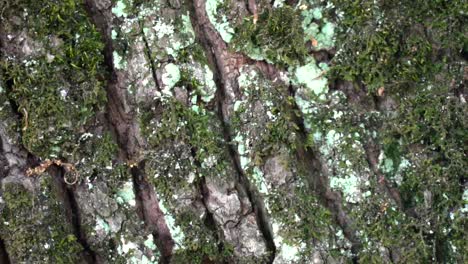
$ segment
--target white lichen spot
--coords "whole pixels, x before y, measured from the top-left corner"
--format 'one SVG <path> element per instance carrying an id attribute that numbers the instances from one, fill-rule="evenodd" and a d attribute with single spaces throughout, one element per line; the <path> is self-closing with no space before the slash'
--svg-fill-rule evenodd
<path id="1" fill-rule="evenodd" d="M 275 8 L 282 7 L 284 4 L 284 0 L 275 0 L 273 6 Z"/>
<path id="2" fill-rule="evenodd" d="M 117 37 L 117 32 L 113 29 L 112 28 L 111 34 L 111 38 L 115 40 Z"/>
<path id="3" fill-rule="evenodd" d="M 464 192 L 463 193 L 462 198 L 464 205 L 464 207 L 459 210 L 463 213 L 468 213 L 468 188 L 465 188 Z"/>
<path id="4" fill-rule="evenodd" d="M 217 157 L 213 155 L 210 156 L 204 159 L 203 164 L 202 162 L 202 167 L 205 168 L 211 168 L 215 166 L 217 162 Z"/>
<path id="5" fill-rule="evenodd" d="M 167 24 L 162 21 L 161 19 L 157 20 L 155 25 L 153 28 L 157 35 L 158 39 L 160 39 L 167 35 L 168 36 L 170 36 L 174 34 L 174 26 L 171 24 Z"/>
<path id="6" fill-rule="evenodd" d="M 138 246 L 134 243 L 129 241 L 128 243 L 123 236 L 120 241 L 122 243 L 118 246 L 117 250 L 119 254 L 126 254 L 131 250 L 137 250 L 138 248 Z"/>

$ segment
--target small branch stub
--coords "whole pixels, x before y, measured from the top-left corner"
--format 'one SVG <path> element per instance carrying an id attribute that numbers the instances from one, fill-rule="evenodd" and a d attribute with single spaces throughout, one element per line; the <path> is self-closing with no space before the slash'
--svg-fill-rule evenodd
<path id="1" fill-rule="evenodd" d="M 73 185 L 78 181 L 79 175 L 74 165 L 70 163 L 66 163 L 56 159 L 50 160 L 51 159 L 46 159 L 46 160 L 36 167 L 27 169 L 26 172 L 26 176 L 30 177 L 44 173 L 50 166 L 55 165 L 64 168 L 66 173 L 65 174 L 63 178 L 65 182 L 69 185 Z M 72 175 L 71 179 L 69 179 L 68 175 Z"/>

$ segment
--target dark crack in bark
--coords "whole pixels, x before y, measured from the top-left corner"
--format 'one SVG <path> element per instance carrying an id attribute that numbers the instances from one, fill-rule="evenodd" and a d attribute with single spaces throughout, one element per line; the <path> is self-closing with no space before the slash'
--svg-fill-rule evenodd
<path id="1" fill-rule="evenodd" d="M 156 89 L 159 91 L 161 91 L 160 86 L 161 88 L 161 86 L 157 77 L 156 68 L 155 64 L 151 51 L 148 41 L 143 31 L 143 30 L 139 33 L 142 35 L 143 43 L 144 41 L 146 55 L 150 63 L 151 70 L 152 76 L 156 85 Z M 143 26 L 141 20 L 140 23 L 140 28 L 143 29 Z"/>
<path id="2" fill-rule="evenodd" d="M 83 252 L 82 257 L 85 262 L 91 264 L 102 263 L 96 253 L 91 249 L 89 244 L 85 233 L 81 225 L 81 216 L 74 192 L 72 186 L 68 186 L 64 181 L 65 173 L 64 169 L 53 164 L 48 170 L 49 173 L 52 178 L 52 183 L 61 202 L 65 210 L 67 221 L 72 227 L 73 232 L 76 237 L 78 242 L 83 248 Z"/>
<path id="3" fill-rule="evenodd" d="M 0 263 L 6 264 L 10 264 L 11 263 L 9 257 L 8 253 L 5 246 L 3 239 L 0 238 Z"/>
<path id="4" fill-rule="evenodd" d="M 137 206 L 141 208 L 140 213 L 146 224 L 150 229 L 155 239 L 155 243 L 161 251 L 161 256 L 160 263 L 170 263 L 170 261 L 175 243 L 171 235 L 168 227 L 165 221 L 164 213 L 160 210 L 157 197 L 153 187 L 146 179 L 144 175 L 144 170 L 145 164 L 144 161 L 131 168 L 131 173 L 133 178 L 134 188 L 136 195 Z"/>
<path id="5" fill-rule="evenodd" d="M 113 53 L 114 49 L 111 36 L 112 24 L 113 18 L 110 6 L 106 7 L 101 6 L 99 1 L 95 0 L 86 0 L 86 8 L 91 19 L 102 35 L 105 44 L 104 53 L 106 65 L 110 71 L 110 75 L 106 89 L 107 93 L 107 117 L 110 123 L 110 128 L 116 136 L 120 151 L 121 161 L 128 162 L 133 179 L 134 187 L 141 215 L 145 223 L 152 232 L 155 238 L 155 242 L 158 246 L 162 254 L 160 261 L 162 263 L 169 263 L 172 253 L 175 244 L 161 210 L 154 190 L 147 180 L 144 174 L 144 161 L 139 161 L 141 152 L 145 146 L 145 141 L 141 136 L 138 122 L 138 118 L 135 107 L 132 107 L 126 88 L 122 81 L 125 77 L 123 73 L 115 69 L 113 61 Z M 155 77 L 155 72 L 153 67 L 152 69 L 153 77 Z M 156 77 L 154 83 L 158 83 Z"/>
<path id="6" fill-rule="evenodd" d="M 229 53 L 226 44 L 221 38 L 209 21 L 206 12 L 204 0 L 191 0 L 190 14 L 191 20 L 195 30 L 197 39 L 203 46 L 207 55 L 209 62 L 214 70 L 215 76 L 215 82 L 218 88 L 216 97 L 218 109 L 218 114 L 222 123 L 224 138 L 227 143 L 232 142 L 232 131 L 230 130 L 229 121 L 228 106 L 226 105 L 227 93 L 238 95 L 240 92 L 236 82 L 239 75 L 239 66 L 247 62 L 243 55 Z M 239 183 L 235 187 L 241 187 L 245 190 L 239 190 L 239 193 L 245 192 L 254 210 L 259 228 L 265 240 L 267 248 L 269 252 L 269 264 L 275 260 L 276 251 L 271 224 L 262 199 L 257 194 L 241 167 L 238 155 L 232 144 L 228 144 L 228 151 L 237 174 L 237 179 Z"/>

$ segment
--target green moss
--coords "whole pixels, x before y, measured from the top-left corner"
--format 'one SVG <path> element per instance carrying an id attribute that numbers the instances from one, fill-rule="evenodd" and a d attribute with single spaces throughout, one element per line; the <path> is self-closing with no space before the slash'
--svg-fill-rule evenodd
<path id="1" fill-rule="evenodd" d="M 301 26 L 301 18 L 299 12 L 288 6 L 284 6 L 279 8 L 268 10 L 259 15 L 257 23 L 255 24 L 252 17 L 246 18 L 240 26 L 236 28 L 235 38 L 232 43 L 234 49 L 244 52 L 248 55 L 255 59 L 265 59 L 281 66 L 302 64 L 307 54 L 303 38 L 304 32 Z"/>
<path id="2" fill-rule="evenodd" d="M 28 12 L 20 26 L 6 24 L 11 30 L 29 28 L 29 37 L 41 45 L 43 49 L 37 50 L 32 57 L 22 60 L 17 60 L 11 57 L 3 58 L 2 67 L 4 78 L 12 83 L 11 91 L 8 96 L 18 105 L 18 110 L 23 116 L 23 143 L 27 149 L 41 158 L 60 157 L 69 157 L 78 140 L 78 131 L 83 130 L 96 111 L 102 107 L 106 99 L 102 79 L 100 67 L 103 61 L 101 37 L 89 20 L 81 2 L 69 1 L 49 1 L 45 4 L 32 1 L 18 1 L 10 6 L 8 12 L 15 13 Z"/>
<path id="3" fill-rule="evenodd" d="M 338 52 L 334 60 L 337 66 L 333 68 L 336 74 L 349 80 L 363 82 L 371 92 L 375 92 L 380 87 L 385 87 L 387 92 L 412 89 L 415 83 L 432 79 L 434 73 L 440 72 L 441 63 L 457 60 L 457 53 L 467 48 L 466 14 L 462 10 L 467 10 L 467 5 L 462 1 L 408 1 L 403 3 L 392 1 L 376 2 L 372 0 L 356 1 L 334 0 L 335 12 L 341 14 L 336 17 L 341 29 L 337 35 L 338 41 Z"/>
<path id="4" fill-rule="evenodd" d="M 165 140 L 175 139 L 183 141 L 188 143 L 195 148 L 196 152 L 195 158 L 202 164 L 205 160 L 211 156 L 220 157 L 225 155 L 224 150 L 220 145 L 221 141 L 220 137 L 213 128 L 215 118 L 214 114 L 201 109 L 194 111 L 172 98 L 169 102 L 165 103 L 165 110 L 161 120 L 157 121 L 159 124 L 157 129 L 154 127 L 155 123 L 152 123 L 153 114 L 149 110 L 141 119 L 142 122 L 143 132 L 148 138 L 149 143 L 153 146 L 157 146 Z"/>
<path id="5" fill-rule="evenodd" d="M 233 248 L 226 244 L 221 248 L 219 242 L 210 230 L 209 230 L 201 223 L 192 221 L 198 217 L 190 213 L 184 213 L 177 216 L 177 222 L 179 222 L 185 235 L 186 235 L 182 243 L 185 247 L 176 251 L 172 259 L 175 263 L 191 263 L 200 264 L 209 261 L 217 263 L 228 260 L 233 255 Z"/>
<path id="6" fill-rule="evenodd" d="M 46 262 L 61 263 L 72 263 L 77 262 L 83 249 L 74 235 L 71 225 L 67 221 L 67 217 L 63 207 L 50 184 L 50 177 L 42 180 L 40 192 L 35 194 L 18 183 L 8 183 L 3 186 L 3 198 L 5 202 L 5 208 L 2 210 L 0 230 L 2 238 L 6 241 L 7 249 L 12 259 L 19 262 L 27 262 L 42 263 Z"/>

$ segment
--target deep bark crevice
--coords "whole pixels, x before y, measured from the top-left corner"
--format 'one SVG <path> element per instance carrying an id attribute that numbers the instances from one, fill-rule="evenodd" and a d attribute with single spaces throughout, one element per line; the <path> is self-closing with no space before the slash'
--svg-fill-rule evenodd
<path id="1" fill-rule="evenodd" d="M 237 190 L 241 193 L 246 193 L 250 203 L 254 210 L 258 226 L 264 238 L 269 255 L 269 263 L 273 263 L 276 255 L 276 248 L 270 221 L 262 200 L 254 189 L 241 167 L 238 155 L 232 144 L 232 138 L 231 137 L 232 133 L 228 123 L 229 118 L 225 112 L 224 102 L 226 94 L 225 88 L 228 83 L 235 83 L 237 79 L 227 75 L 226 66 L 222 64 L 234 63 L 233 67 L 238 67 L 241 63 L 247 61 L 241 56 L 228 56 L 230 55 L 225 44 L 209 22 L 205 9 L 205 2 L 202 0 L 191 0 L 190 15 L 192 24 L 196 33 L 196 38 L 203 47 L 214 72 L 217 89 L 217 93 L 215 97 L 217 101 L 218 115 L 221 122 L 225 141 L 227 145 L 230 158 L 236 171 L 238 184 L 236 184 L 236 188 L 240 187 L 244 190 Z M 238 87 L 232 87 L 234 93 L 239 93 Z"/>
<path id="2" fill-rule="evenodd" d="M 82 256 L 85 262 L 90 264 L 101 263 L 98 257 L 95 252 L 91 249 L 89 244 L 85 233 L 81 225 L 81 216 L 80 212 L 73 189 L 65 183 L 64 178 L 65 174 L 65 170 L 61 167 L 54 165 L 48 169 L 50 175 L 52 179 L 52 184 L 55 188 L 57 194 L 63 205 L 67 219 L 67 222 L 72 226 L 73 232 L 77 239 L 77 241 L 83 248 L 83 252 Z"/>
<path id="3" fill-rule="evenodd" d="M 12 263 L 10 261 L 9 255 L 6 249 L 5 243 L 4 243 L 3 239 L 0 238 L 0 263 L 8 264 Z"/>
<path id="4" fill-rule="evenodd" d="M 153 59 L 151 49 L 148 42 L 146 37 L 143 31 L 143 26 L 141 22 L 140 23 L 141 31 L 140 33 L 142 37 L 143 41 L 145 45 L 145 52 L 150 63 L 151 72 L 156 86 L 157 91 L 161 91 L 161 86 L 158 80 L 157 75 L 155 63 Z"/>
<path id="5" fill-rule="evenodd" d="M 165 220 L 163 212 L 160 210 L 156 194 L 151 184 L 146 179 L 144 172 L 145 163 L 144 161 L 130 169 L 134 185 L 134 190 L 136 194 L 137 205 L 140 209 L 140 213 L 144 222 L 148 227 L 153 235 L 156 244 L 161 252 L 161 257 L 159 260 L 160 263 L 170 263 L 170 262 L 175 244 Z"/>
<path id="6" fill-rule="evenodd" d="M 103 41 L 105 43 L 104 54 L 104 58 L 110 74 L 106 88 L 108 98 L 107 103 L 107 117 L 109 124 L 109 128 L 114 134 L 117 140 L 120 152 L 120 156 L 121 162 L 127 162 L 130 166 L 130 172 L 132 176 L 138 207 L 141 215 L 146 225 L 154 235 L 155 242 L 162 254 L 160 261 L 162 263 L 169 263 L 175 243 L 171 236 L 170 231 L 165 221 L 164 215 L 160 208 L 156 194 L 153 188 L 146 178 L 144 171 L 145 161 L 139 161 L 141 149 L 145 147 L 145 143 L 140 134 L 138 119 L 135 109 L 132 109 L 132 102 L 128 102 L 127 92 L 125 86 L 122 82 L 123 75 L 116 70 L 113 63 L 113 55 L 114 50 L 111 36 L 111 32 L 113 16 L 109 8 L 105 10 L 100 9 L 96 0 L 86 0 L 86 8 L 89 16 L 102 35 Z M 150 65 L 154 80 L 158 85 L 154 65 Z"/>

